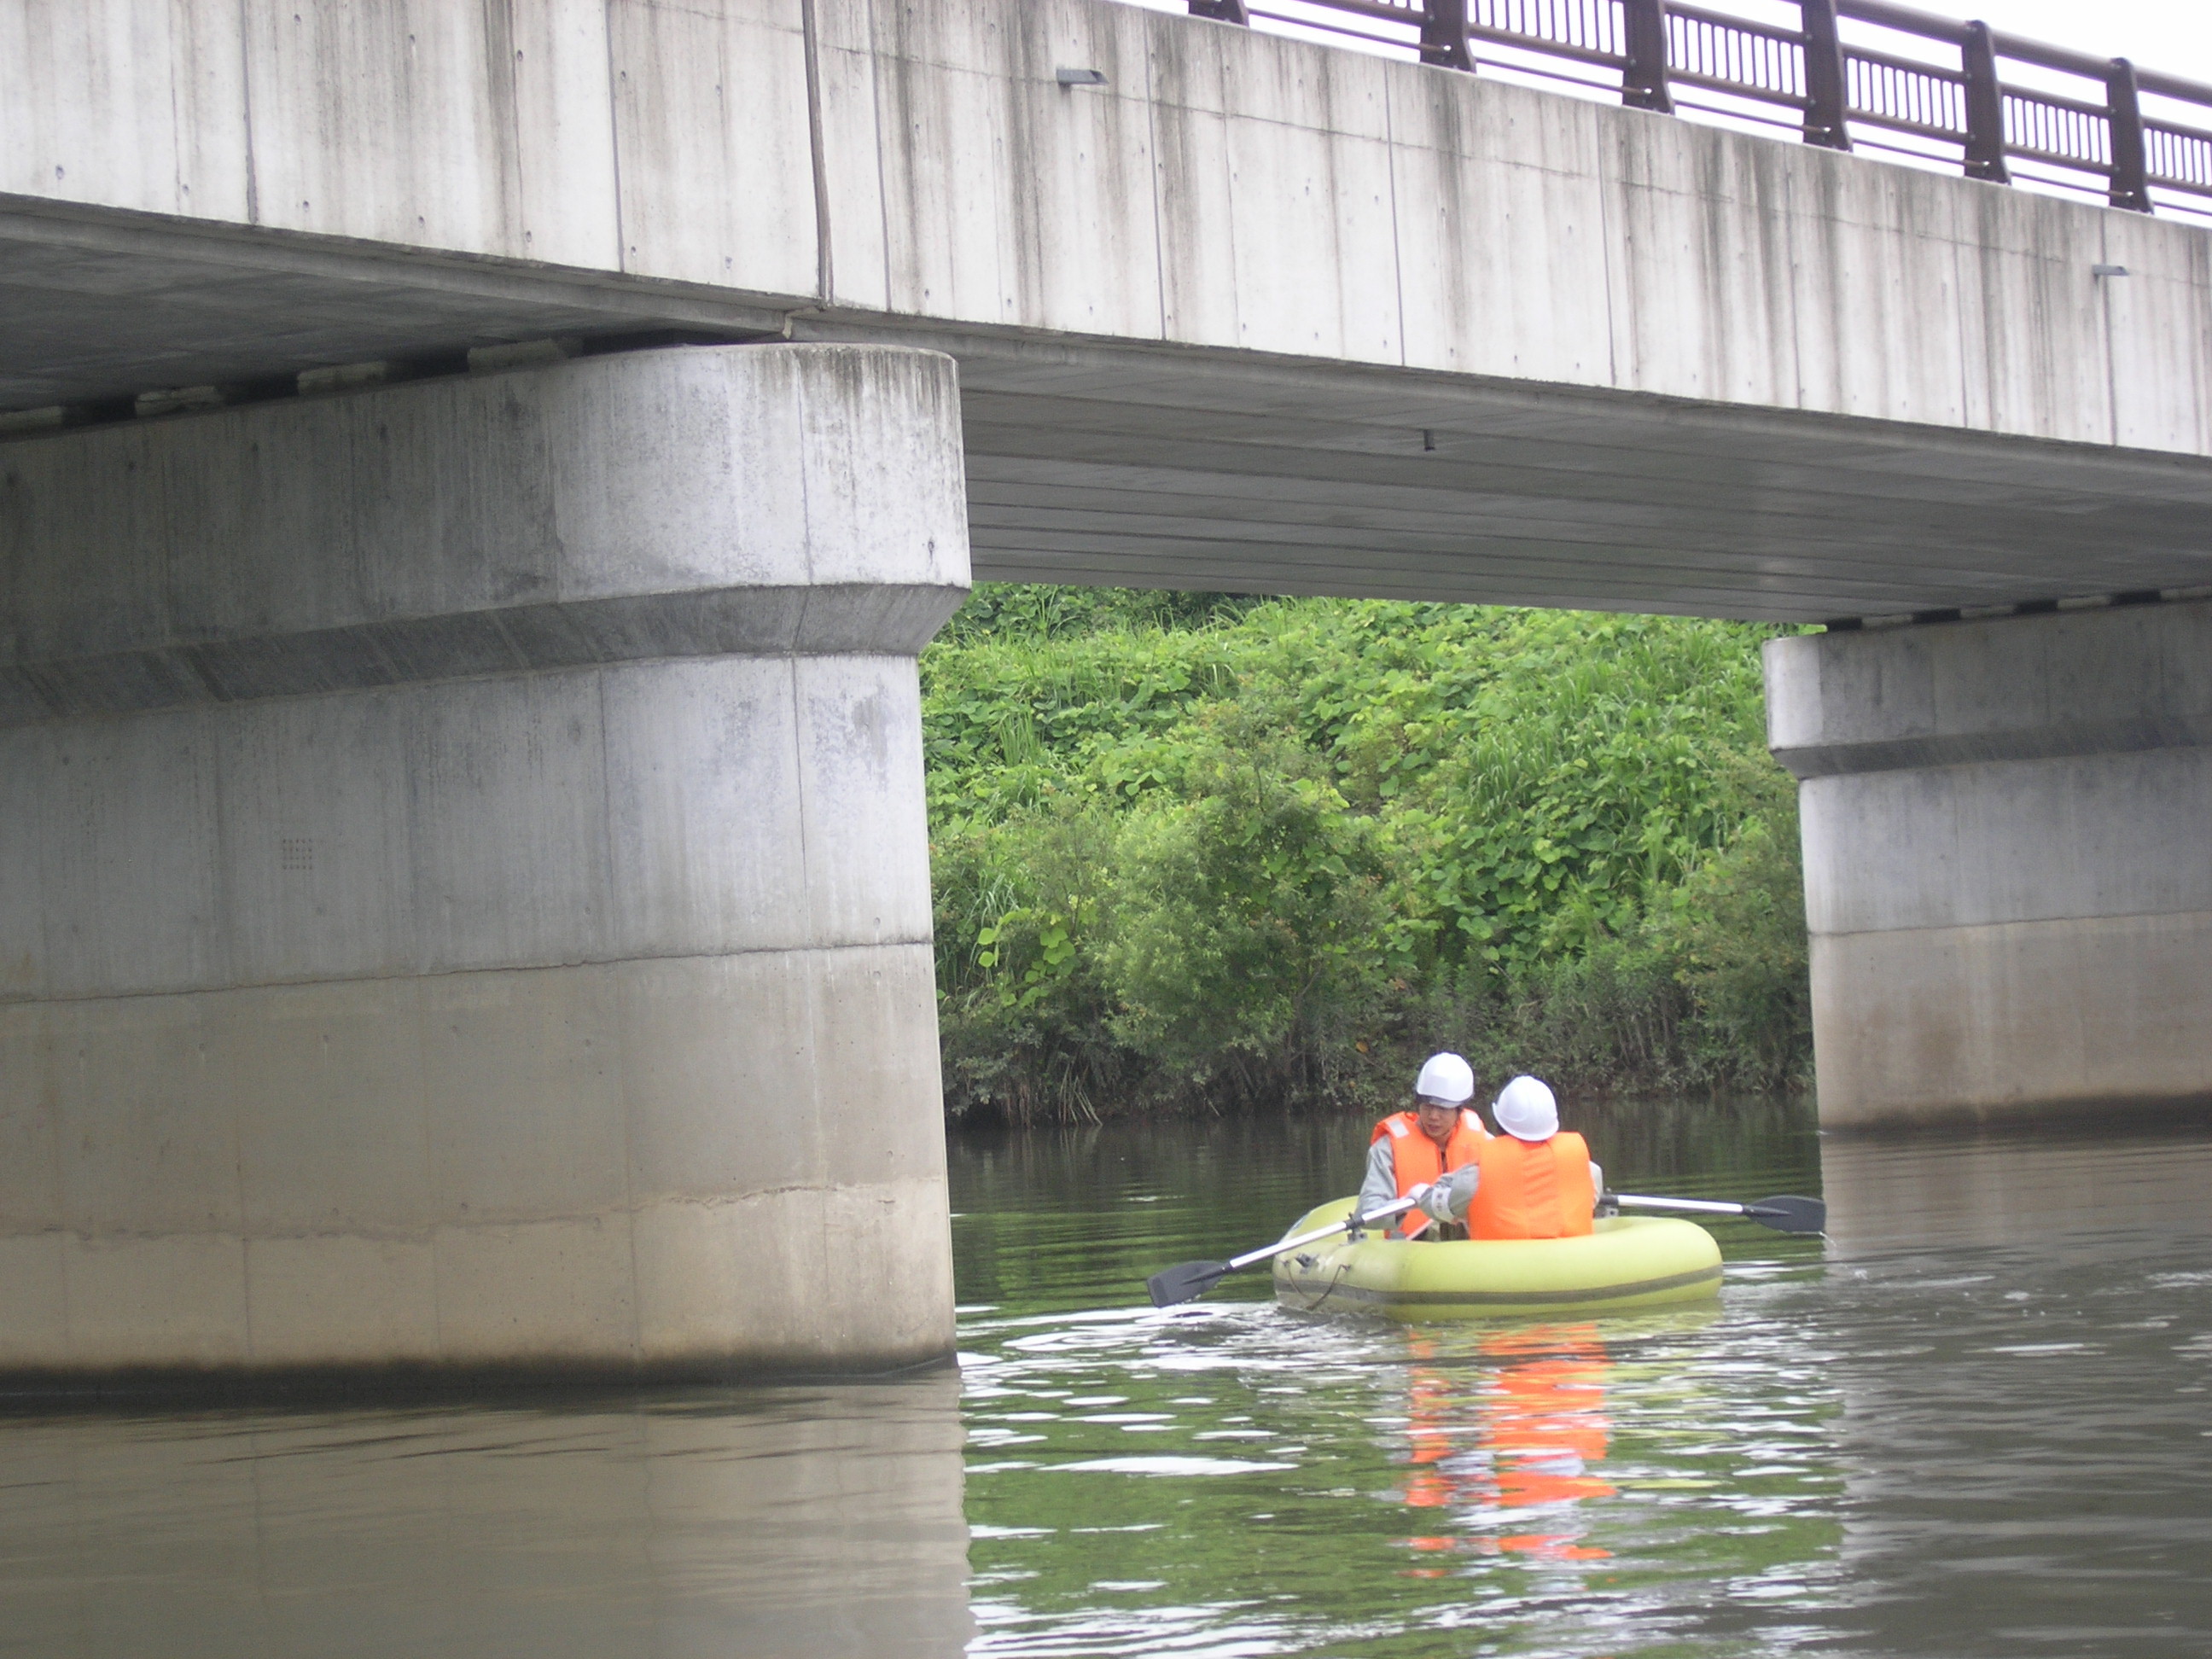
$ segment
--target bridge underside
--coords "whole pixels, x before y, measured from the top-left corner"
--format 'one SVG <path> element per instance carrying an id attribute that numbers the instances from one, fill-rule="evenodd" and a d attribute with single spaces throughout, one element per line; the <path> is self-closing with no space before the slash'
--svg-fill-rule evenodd
<path id="1" fill-rule="evenodd" d="M 1205 364 L 1170 352 L 1005 349 L 989 341 L 962 351 L 973 552 L 978 575 L 1024 580 L 1479 602 L 1792 621 L 1917 612 L 2212 584 L 2212 549 L 2201 531 L 2212 496 L 2212 469 L 2191 460 L 1846 420 L 1337 367 Z"/>
<path id="2" fill-rule="evenodd" d="M 469 349 L 563 337 L 593 351 L 672 338 L 858 341 L 939 349 L 959 362 L 975 574 L 983 579 L 1535 605 L 1791 620 L 1920 612 L 2212 585 L 2212 465 L 2198 458 L 1786 410 L 1755 410 L 1641 394 L 1126 342 L 1070 340 L 790 309 L 721 291 L 195 226 L 147 216 L 70 214 L 21 204 L 0 216 L 0 408 L 66 407 L 72 417 L 131 418 L 131 400 L 149 390 L 207 386 L 232 399 L 283 395 L 302 370 L 377 361 L 401 374 L 463 371 Z"/>

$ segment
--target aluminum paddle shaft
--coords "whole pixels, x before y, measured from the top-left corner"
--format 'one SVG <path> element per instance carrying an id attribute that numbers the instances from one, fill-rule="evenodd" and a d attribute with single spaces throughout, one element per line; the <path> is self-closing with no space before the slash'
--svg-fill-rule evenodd
<path id="1" fill-rule="evenodd" d="M 1226 1274 L 1270 1259 L 1293 1249 L 1362 1226 L 1383 1222 L 1415 1207 L 1415 1200 L 1405 1197 L 1364 1213 L 1356 1212 L 1343 1220 L 1221 1261 L 1194 1261 L 1183 1263 L 1151 1276 L 1146 1282 L 1154 1306 L 1165 1307 L 1192 1300 L 1209 1290 Z"/>
<path id="2" fill-rule="evenodd" d="M 1826 1206 L 1820 1200 L 1795 1195 L 1777 1195 L 1743 1204 L 1722 1201 L 1610 1194 L 1610 1200 L 1621 1207 L 1748 1218 L 1777 1231 L 1790 1234 L 1820 1234 L 1825 1231 Z"/>

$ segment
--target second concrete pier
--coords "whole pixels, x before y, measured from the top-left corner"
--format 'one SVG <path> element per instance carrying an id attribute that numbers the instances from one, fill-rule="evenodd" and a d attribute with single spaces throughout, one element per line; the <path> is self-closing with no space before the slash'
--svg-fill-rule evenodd
<path id="1" fill-rule="evenodd" d="M 2212 1100 L 2212 604 L 2197 600 L 1780 638 L 1766 645 L 1769 736 L 1775 755 L 1799 777 L 1820 1118 L 1830 1127 Z"/>

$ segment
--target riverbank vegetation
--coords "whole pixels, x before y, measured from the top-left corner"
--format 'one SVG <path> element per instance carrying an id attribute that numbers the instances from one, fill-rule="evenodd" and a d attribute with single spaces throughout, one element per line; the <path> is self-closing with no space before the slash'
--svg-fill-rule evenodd
<path id="1" fill-rule="evenodd" d="M 1577 1089 L 1772 1089 L 1798 1083 L 1809 1064 L 1805 956 L 1794 786 L 1765 753 L 1757 645 L 1772 629 L 1713 621 L 1366 601 L 1272 600 L 983 584 L 922 660 L 946 1103 L 955 1115 L 1018 1121 L 1390 1101 L 1433 1047 L 1458 1047 L 1489 1079 L 1527 1067 Z"/>

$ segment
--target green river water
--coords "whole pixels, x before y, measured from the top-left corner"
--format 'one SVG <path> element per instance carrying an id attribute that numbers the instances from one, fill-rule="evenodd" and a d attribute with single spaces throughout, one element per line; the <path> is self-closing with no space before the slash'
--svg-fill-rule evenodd
<path id="1" fill-rule="evenodd" d="M 1737 1198 L 1826 1191 L 1833 1240 L 1794 1240 L 1729 1223 L 1724 1296 L 1713 1309 L 1622 1319 L 1404 1328 L 1279 1312 L 1259 1273 L 1164 1314 L 1144 1304 L 1142 1277 L 1164 1264 L 1250 1247 L 1357 1178 L 1364 1122 L 1181 1125 L 956 1138 L 951 1151 L 962 1370 L 884 1382 L 295 1411 L 64 1411 L 19 1399 L 0 1419 L 0 1653 L 64 1656 L 1149 1656 L 2200 1655 L 2212 1638 L 2212 1133 L 2203 1126 L 1875 1140 L 1817 1137 L 1800 1103 L 1636 1103 L 1574 1113 L 1619 1188 Z"/>

